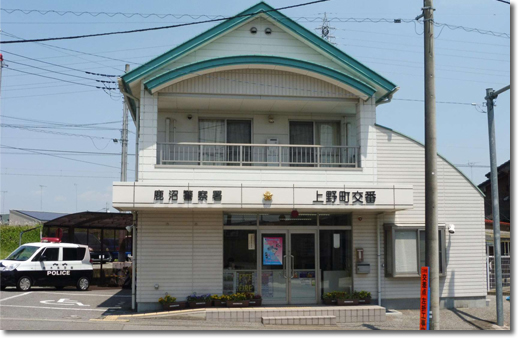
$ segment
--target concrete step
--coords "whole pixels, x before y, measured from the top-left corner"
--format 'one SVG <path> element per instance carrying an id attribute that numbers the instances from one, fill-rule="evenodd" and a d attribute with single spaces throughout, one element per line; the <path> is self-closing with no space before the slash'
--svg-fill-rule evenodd
<path id="1" fill-rule="evenodd" d="M 294 316 L 272 317 L 261 317 L 263 325 L 318 325 L 327 326 L 336 325 L 336 316 L 325 315 L 327 316 Z"/>

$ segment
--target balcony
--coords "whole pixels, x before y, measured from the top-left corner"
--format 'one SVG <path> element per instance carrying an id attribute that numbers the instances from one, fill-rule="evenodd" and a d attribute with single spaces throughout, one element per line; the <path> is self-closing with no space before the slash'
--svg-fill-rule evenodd
<path id="1" fill-rule="evenodd" d="M 157 143 L 157 164 L 161 165 L 208 166 L 250 166 L 273 167 L 306 167 L 329 168 L 357 168 L 361 166 L 359 160 L 360 148 L 356 146 L 337 146 L 269 144 L 191 143 Z"/>

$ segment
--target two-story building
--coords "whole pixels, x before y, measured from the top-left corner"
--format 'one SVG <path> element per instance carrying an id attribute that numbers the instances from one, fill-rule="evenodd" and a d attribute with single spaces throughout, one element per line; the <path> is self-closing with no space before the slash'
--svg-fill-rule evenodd
<path id="1" fill-rule="evenodd" d="M 192 292 L 218 294 L 251 290 L 262 295 L 264 304 L 320 304 L 322 295 L 331 291 L 370 291 L 375 302 L 385 306 L 419 308 L 419 267 L 425 264 L 424 177 L 424 148 L 420 143 L 391 129 L 376 124 L 377 106 L 390 102 L 398 86 L 268 5 L 261 2 L 125 74 L 118 80 L 137 128 L 137 157 L 135 182 L 114 182 L 113 206 L 122 211 L 131 211 L 135 214 L 134 247 L 136 280 L 134 301 L 140 311 L 158 309 L 157 299 L 167 293 L 182 300 Z M 461 172 L 445 159 L 438 156 L 440 253 L 441 269 L 440 289 L 443 306 L 484 306 L 486 294 L 483 195 Z M 457 226 L 455 234 L 447 233 L 447 223 Z"/>

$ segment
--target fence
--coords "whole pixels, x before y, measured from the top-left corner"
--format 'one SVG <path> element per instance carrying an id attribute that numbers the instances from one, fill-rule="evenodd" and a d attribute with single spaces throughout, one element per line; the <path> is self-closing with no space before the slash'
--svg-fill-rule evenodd
<path id="1" fill-rule="evenodd" d="M 157 163 L 167 165 L 236 166 L 267 166 L 286 167 L 290 166 L 305 167 L 360 167 L 359 160 L 360 147 L 341 146 L 301 145 L 261 144 L 230 144 L 208 143 L 157 143 Z"/>
<path id="2" fill-rule="evenodd" d="M 510 287 L 511 283 L 511 261 L 510 256 L 501 256 L 502 274 L 502 287 Z M 494 256 L 489 256 L 487 263 L 487 283 L 488 291 L 496 289 L 495 268 L 495 260 Z"/>

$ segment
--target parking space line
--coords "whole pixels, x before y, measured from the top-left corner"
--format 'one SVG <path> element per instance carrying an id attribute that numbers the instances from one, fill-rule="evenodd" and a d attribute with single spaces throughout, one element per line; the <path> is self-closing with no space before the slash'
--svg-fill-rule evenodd
<path id="1" fill-rule="evenodd" d="M 1 302 L 11 299 L 18 297 L 19 297 L 33 293 L 31 292 L 27 292 L 25 293 L 24 293 L 13 296 L 8 297 L 0 300 L 0 302 Z"/>
<path id="2" fill-rule="evenodd" d="M 43 309 L 60 310 L 64 310 L 85 311 L 102 311 L 104 312 L 111 309 L 120 309 L 120 307 L 110 307 L 103 309 L 98 309 L 100 308 L 95 309 L 77 308 L 71 308 L 53 307 L 35 306 L 31 306 L 11 305 L 0 305 L 0 308 L 5 307 L 25 308 L 34 309 Z"/>

